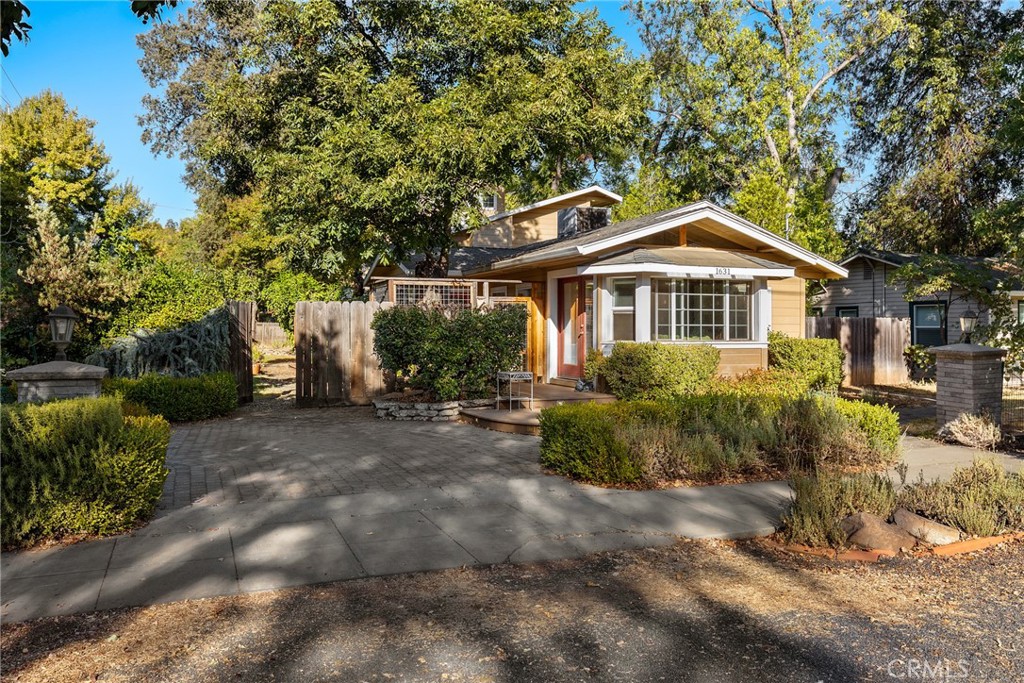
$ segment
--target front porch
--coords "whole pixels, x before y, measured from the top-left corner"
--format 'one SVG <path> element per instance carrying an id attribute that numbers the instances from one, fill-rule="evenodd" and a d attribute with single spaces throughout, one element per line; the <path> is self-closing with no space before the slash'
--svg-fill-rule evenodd
<path id="1" fill-rule="evenodd" d="M 563 403 L 580 402 L 609 403 L 615 401 L 614 395 L 597 392 L 578 392 L 575 388 L 550 383 L 548 384 L 536 384 L 533 388 L 533 396 L 532 401 L 528 390 L 524 390 L 525 395 L 516 395 L 514 390 L 511 402 L 506 397 L 497 399 L 495 408 L 467 408 L 460 411 L 462 421 L 480 427 L 500 432 L 539 436 L 539 414 L 542 409 Z"/>

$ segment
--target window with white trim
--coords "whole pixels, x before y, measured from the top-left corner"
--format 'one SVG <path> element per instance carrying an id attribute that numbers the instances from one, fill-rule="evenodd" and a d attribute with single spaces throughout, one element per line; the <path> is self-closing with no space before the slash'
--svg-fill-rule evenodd
<path id="1" fill-rule="evenodd" d="M 652 339 L 659 341 L 747 341 L 751 340 L 752 283 L 740 281 L 681 279 L 654 279 L 652 283 Z"/>
<path id="2" fill-rule="evenodd" d="M 484 210 L 497 210 L 498 200 L 497 194 L 491 193 L 489 194 L 481 194 L 480 199 L 481 205 Z"/>
<path id="3" fill-rule="evenodd" d="M 609 280 L 609 289 L 611 293 L 612 327 L 612 340 L 617 341 L 633 341 L 635 337 L 635 300 L 636 282 L 635 278 L 614 278 Z"/>

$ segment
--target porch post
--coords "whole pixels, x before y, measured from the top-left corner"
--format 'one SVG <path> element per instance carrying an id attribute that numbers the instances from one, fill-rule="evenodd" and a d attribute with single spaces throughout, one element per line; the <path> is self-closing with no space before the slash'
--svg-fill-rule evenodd
<path id="1" fill-rule="evenodd" d="M 651 279 L 649 274 L 638 274 L 636 278 L 635 313 L 635 341 L 640 342 L 647 342 L 651 340 L 651 323 L 650 319 L 651 313 Z"/>
<path id="2" fill-rule="evenodd" d="M 613 336 L 612 294 L 609 288 L 610 277 L 605 276 L 597 278 L 597 323 L 594 327 L 597 331 L 597 348 L 603 350 L 603 345 L 612 341 Z"/>

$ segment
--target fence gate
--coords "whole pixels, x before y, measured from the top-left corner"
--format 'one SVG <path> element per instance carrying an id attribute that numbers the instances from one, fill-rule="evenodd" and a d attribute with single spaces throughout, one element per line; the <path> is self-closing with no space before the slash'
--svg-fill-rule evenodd
<path id="1" fill-rule="evenodd" d="M 256 303 L 228 300 L 226 304 L 229 314 L 229 370 L 235 377 L 239 404 L 249 403 L 253 401 L 252 348 L 256 321 Z"/>
<path id="2" fill-rule="evenodd" d="M 353 301 L 349 302 L 298 302 L 296 306 L 294 331 L 296 358 L 296 403 L 300 406 L 336 404 L 368 404 L 375 397 L 385 393 L 387 388 L 384 375 L 373 352 L 373 332 L 371 324 L 375 313 L 388 303 Z"/>
<path id="3" fill-rule="evenodd" d="M 1004 370 L 1004 379 L 1002 399 L 1002 426 L 1010 432 L 1024 434 L 1024 371 L 1019 370 L 1013 371 Z"/>
<path id="4" fill-rule="evenodd" d="M 806 337 L 811 338 L 831 338 L 839 340 L 841 347 L 845 354 L 844 367 L 844 383 L 856 386 L 878 385 L 896 385 L 906 383 L 909 378 L 904 352 L 911 342 L 909 318 L 859 318 L 807 317 L 806 322 Z"/>

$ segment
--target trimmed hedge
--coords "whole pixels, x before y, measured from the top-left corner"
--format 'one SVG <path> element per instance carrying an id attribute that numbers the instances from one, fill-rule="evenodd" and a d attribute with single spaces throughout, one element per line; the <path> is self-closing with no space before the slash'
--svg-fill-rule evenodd
<path id="1" fill-rule="evenodd" d="M 838 391 L 843 379 L 843 364 L 845 355 L 836 339 L 807 339 L 793 338 L 779 332 L 770 332 L 768 345 L 769 367 L 792 372 L 805 378 L 811 389 L 831 391 Z"/>
<path id="2" fill-rule="evenodd" d="M 123 417 L 118 399 L 108 397 L 65 400 L 38 405 L 23 404 L 0 407 L 0 439 L 3 449 L 0 536 L 5 547 L 17 547 L 71 534 L 111 534 L 129 530 L 151 515 L 160 496 L 167 473 L 164 464 L 171 431 L 167 422 L 158 416 Z"/>
<path id="3" fill-rule="evenodd" d="M 395 307 L 379 310 L 371 325 L 375 332 L 374 349 L 383 369 L 393 374 L 401 382 L 428 392 L 441 401 L 483 397 L 493 394 L 495 372 L 520 368 L 526 344 L 527 312 L 524 306 L 506 306 L 485 310 L 466 309 L 455 311 L 430 307 Z"/>
<path id="4" fill-rule="evenodd" d="M 697 393 L 709 389 L 717 373 L 720 357 L 719 349 L 707 344 L 687 345 L 666 344 L 654 342 L 617 342 L 608 357 L 597 357 L 595 366 L 588 375 L 600 374 L 612 394 L 623 400 L 662 400 L 684 395 Z"/>
<path id="5" fill-rule="evenodd" d="M 710 392 L 659 402 L 576 403 L 552 407 L 541 412 L 541 464 L 561 474 L 592 483 L 652 486 L 678 479 L 716 481 L 731 475 L 773 472 L 781 475 L 796 471 L 839 470 L 865 466 L 881 467 L 897 460 L 900 431 L 896 415 L 888 408 L 823 396 L 793 398 L 726 392 Z"/>
<path id="6" fill-rule="evenodd" d="M 154 374 L 144 375 L 136 379 L 114 378 L 103 380 L 103 394 L 119 396 L 125 402 L 142 406 L 151 412 L 173 422 L 195 421 L 228 415 L 237 407 L 237 389 L 234 377 L 231 373 L 222 372 L 192 377 L 174 377 Z"/>

